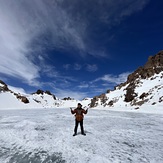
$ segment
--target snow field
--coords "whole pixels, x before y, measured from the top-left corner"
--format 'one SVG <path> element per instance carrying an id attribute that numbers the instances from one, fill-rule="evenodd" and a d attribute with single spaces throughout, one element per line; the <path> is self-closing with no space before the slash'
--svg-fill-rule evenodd
<path id="1" fill-rule="evenodd" d="M 31 161 L 37 163 L 63 162 L 72 163 L 92 163 L 96 162 L 101 163 L 110 163 L 115 162 L 128 163 L 130 162 L 135 163 L 139 162 L 150 163 L 162 163 L 163 157 L 163 131 L 162 127 L 163 123 L 163 114 L 153 114 L 130 112 L 99 110 L 90 109 L 84 120 L 84 126 L 87 136 L 82 136 L 80 133 L 80 126 L 78 129 L 78 135 L 74 137 L 72 136 L 74 127 L 74 118 L 69 109 L 41 109 L 29 110 L 0 110 L 0 163 L 22 163 L 29 162 Z"/>

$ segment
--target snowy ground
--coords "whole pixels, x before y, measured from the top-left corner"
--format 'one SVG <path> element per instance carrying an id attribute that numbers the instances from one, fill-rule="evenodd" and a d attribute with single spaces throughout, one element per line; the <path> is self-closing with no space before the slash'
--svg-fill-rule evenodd
<path id="1" fill-rule="evenodd" d="M 90 108 L 88 115 L 85 116 L 84 125 L 87 136 L 80 135 L 80 129 L 77 136 L 73 138 L 74 118 L 70 113 L 70 110 L 66 109 L 39 109 L 31 110 L 0 110 L 0 163 L 53 163 L 51 162 L 62 163 L 66 162 L 69 163 L 144 163 L 163 163 L 163 114 L 153 114 L 129 112 L 101 110 L 91 110 Z"/>

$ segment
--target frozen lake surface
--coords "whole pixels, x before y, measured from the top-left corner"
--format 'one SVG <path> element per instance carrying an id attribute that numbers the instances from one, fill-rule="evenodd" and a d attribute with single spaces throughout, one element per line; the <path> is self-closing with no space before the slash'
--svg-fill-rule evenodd
<path id="1" fill-rule="evenodd" d="M 69 109 L 37 109 L 31 110 L 0 110 L 0 163 L 75 163 L 163 163 L 163 114 L 153 114 L 130 112 L 123 112 L 103 110 L 92 110 L 90 109 L 84 120 L 84 126 L 87 136 L 82 136 L 80 133 L 80 126 L 78 129 L 78 135 L 73 138 L 74 118 Z"/>

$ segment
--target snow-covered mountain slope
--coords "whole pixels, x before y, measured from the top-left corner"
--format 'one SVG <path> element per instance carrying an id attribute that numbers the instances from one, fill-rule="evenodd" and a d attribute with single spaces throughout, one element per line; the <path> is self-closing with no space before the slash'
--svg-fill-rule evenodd
<path id="1" fill-rule="evenodd" d="M 135 95 L 134 99 L 129 102 L 127 102 L 125 101 L 125 97 L 127 90 L 127 86 L 128 88 L 129 84 L 124 85 L 126 86 L 121 87 L 117 87 L 114 91 L 110 91 L 109 93 L 103 94 L 97 97 L 94 97 L 91 104 L 95 106 L 94 107 L 104 106 L 105 107 L 117 107 L 134 106 L 136 109 L 136 106 L 148 105 L 152 105 L 163 106 L 163 72 L 156 74 L 154 76 L 147 79 L 137 79 L 137 84 L 134 90 Z"/>
<path id="2" fill-rule="evenodd" d="M 0 81 L 0 109 L 4 109 L 9 108 L 9 109 L 14 108 L 16 109 L 21 108 L 51 108 L 60 107 L 64 108 L 69 107 L 76 107 L 79 102 L 83 104 L 83 106 L 88 106 L 89 102 L 90 104 L 90 99 L 84 99 L 83 101 L 75 100 L 74 100 L 70 98 L 64 98 L 70 100 L 62 100 L 55 97 L 50 91 L 46 91 L 38 90 L 34 93 L 30 94 L 27 94 L 22 88 L 18 88 L 11 86 L 9 86 L 2 81 Z"/>
<path id="3" fill-rule="evenodd" d="M 136 108 L 134 109 L 139 109 L 139 107 L 145 105 L 149 106 L 154 105 L 163 107 L 163 51 L 160 51 L 159 53 L 154 56 L 149 57 L 147 62 L 143 67 L 139 67 L 138 69 L 128 76 L 128 78 L 126 82 L 119 85 L 115 87 L 116 88 L 112 91 L 106 91 L 109 93 L 105 93 L 98 96 L 95 96 L 91 101 L 90 107 L 97 107 L 101 106 L 106 107 L 125 107 L 127 106 Z"/>
<path id="4" fill-rule="evenodd" d="M 137 109 L 144 107 L 146 108 L 149 106 L 163 107 L 163 51 L 161 51 L 157 54 L 149 57 L 147 62 L 144 66 L 140 67 L 127 77 L 127 81 L 115 87 L 115 89 L 111 91 L 108 90 L 107 93 L 104 93 L 91 99 L 87 98 L 81 101 L 72 99 L 71 98 L 59 99 L 49 91 L 38 90 L 34 93 L 30 94 L 25 93 L 25 91 L 21 88 L 17 88 L 9 86 L 0 80 L 0 108 L 4 109 L 7 108 L 48 108 L 63 107 L 61 108 L 70 107 L 76 107 L 79 102 L 84 106 L 88 107 L 95 107 L 116 108 L 120 107 L 125 108 L 126 107 Z"/>

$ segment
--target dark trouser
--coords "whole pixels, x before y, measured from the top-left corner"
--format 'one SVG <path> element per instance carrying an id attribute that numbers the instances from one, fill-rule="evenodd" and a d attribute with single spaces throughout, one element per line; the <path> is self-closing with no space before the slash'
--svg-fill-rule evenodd
<path id="1" fill-rule="evenodd" d="M 75 124 L 74 133 L 77 134 L 78 123 L 79 124 L 80 122 L 81 132 L 83 134 L 84 134 L 83 121 L 84 120 L 79 121 L 75 120 Z"/>

